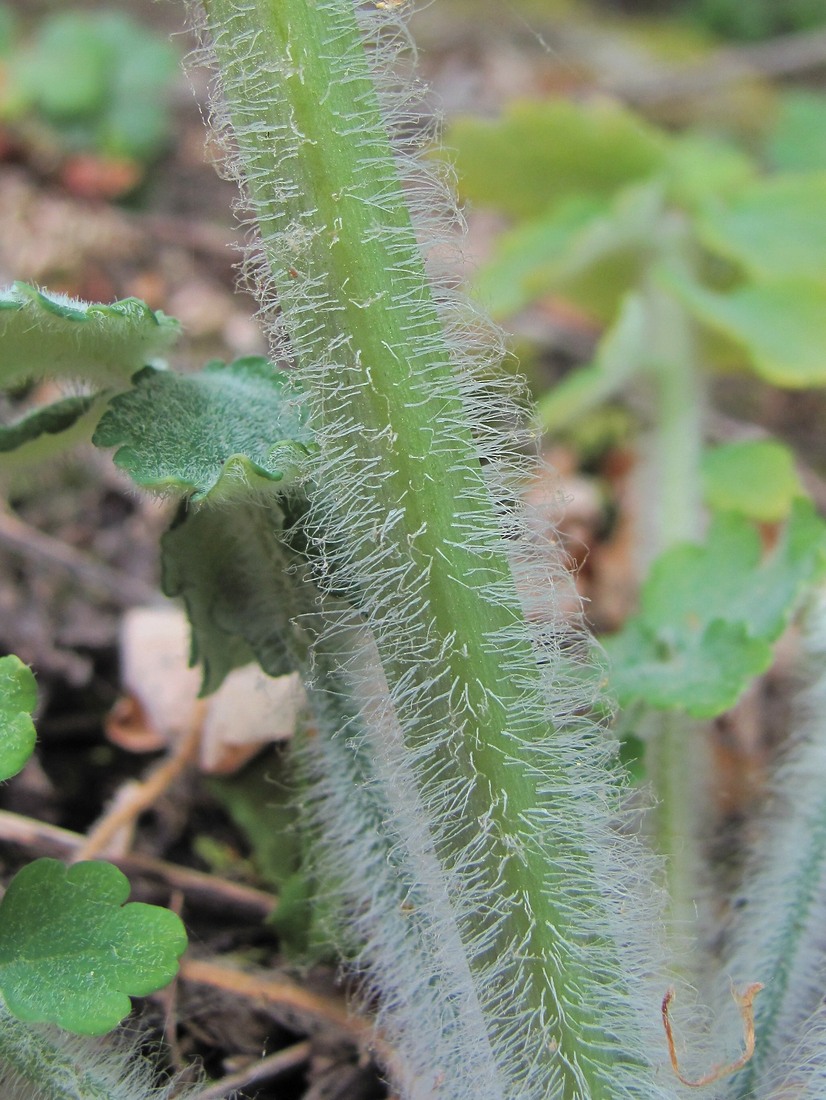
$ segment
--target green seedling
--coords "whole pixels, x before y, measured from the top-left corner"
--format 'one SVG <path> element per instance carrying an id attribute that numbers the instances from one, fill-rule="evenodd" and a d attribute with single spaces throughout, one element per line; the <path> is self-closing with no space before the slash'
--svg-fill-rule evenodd
<path id="1" fill-rule="evenodd" d="M 781 98 L 777 118 L 765 134 L 765 160 L 777 167 L 773 173 L 728 140 L 692 132 L 668 134 L 615 103 L 517 103 L 498 121 L 459 119 L 450 130 L 450 144 L 457 149 L 461 189 L 472 200 L 504 210 L 514 221 L 475 280 L 475 293 L 503 319 L 550 295 L 569 301 L 604 327 L 593 361 L 573 371 L 538 401 L 539 425 L 549 434 L 571 432 L 599 407 L 640 391 L 649 397 L 651 438 L 646 457 L 646 556 L 656 562 L 642 592 L 643 612 L 606 646 L 615 661 L 612 682 L 624 707 L 674 712 L 648 730 L 647 770 L 660 805 L 689 804 L 697 793 L 687 781 L 698 742 L 679 715 L 714 716 L 734 705 L 754 677 L 769 666 L 777 631 L 755 631 L 722 591 L 727 576 L 739 600 L 746 586 L 755 602 L 785 600 L 790 613 L 816 575 L 822 535 L 813 528 L 804 537 L 805 579 L 780 551 L 759 568 L 758 534 L 726 511 L 764 522 L 784 520 L 800 490 L 789 455 L 774 441 L 723 448 L 706 446 L 706 412 L 710 373 L 749 372 L 765 383 L 792 390 L 826 384 L 826 178 L 801 126 L 825 110 L 822 96 Z M 702 862 L 681 830 L 666 851 L 669 869 Z M 685 548 L 703 529 L 703 503 L 718 511 L 706 550 Z M 721 532 L 739 530 L 727 562 Z M 795 544 L 799 510 L 789 523 L 784 546 Z M 799 119 L 796 130 L 785 131 L 789 118 Z M 690 608 L 679 597 L 693 590 Z M 599 165 L 610 161 L 614 167 L 603 175 Z"/>
<path id="2" fill-rule="evenodd" d="M 178 960 L 186 947 L 186 934 L 178 915 L 154 905 L 126 903 L 130 885 L 119 869 L 102 862 L 79 862 L 68 868 L 53 859 L 37 859 L 13 876 L 0 903 L 0 1084 L 30 1091 L 13 1095 L 90 1100 L 125 1100 L 135 1095 L 131 1088 L 149 1088 L 149 1069 L 124 1048 L 120 1058 L 45 1030 L 26 1030 L 21 1024 L 54 1024 L 76 1035 L 101 1035 L 114 1029 L 130 1011 L 130 996 L 146 995 L 170 983 L 177 971 Z M 14 656 L 0 657 L 0 777 L 9 778 L 21 770 L 34 750 L 36 736 L 31 716 L 36 703 L 36 685 L 31 671 Z"/>
<path id="3" fill-rule="evenodd" d="M 42 18 L 27 37 L 4 5 L 0 12 L 0 120 L 18 132 L 21 138 L 42 146 L 48 142 L 65 155 L 92 154 L 105 160 L 124 161 L 137 167 L 132 183 L 140 176 L 141 167 L 153 162 L 168 146 L 171 138 L 170 91 L 180 77 L 178 53 L 168 41 L 149 32 L 122 11 L 60 11 Z"/>

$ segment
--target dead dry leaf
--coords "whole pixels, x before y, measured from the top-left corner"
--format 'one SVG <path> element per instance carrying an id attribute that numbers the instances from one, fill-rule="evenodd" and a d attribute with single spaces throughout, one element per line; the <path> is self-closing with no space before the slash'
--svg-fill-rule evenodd
<path id="1" fill-rule="evenodd" d="M 106 732 L 111 741 L 132 751 L 153 751 L 173 745 L 193 726 L 201 677 L 198 669 L 189 667 L 189 627 L 184 613 L 174 606 L 131 609 L 123 618 L 120 634 L 121 680 L 125 695 L 109 715 Z M 263 745 L 291 738 L 306 706 L 306 697 L 297 673 L 272 679 L 254 664 L 231 671 L 218 691 L 205 701 L 199 760 L 200 769 L 211 774 L 231 774 L 247 762 Z"/>

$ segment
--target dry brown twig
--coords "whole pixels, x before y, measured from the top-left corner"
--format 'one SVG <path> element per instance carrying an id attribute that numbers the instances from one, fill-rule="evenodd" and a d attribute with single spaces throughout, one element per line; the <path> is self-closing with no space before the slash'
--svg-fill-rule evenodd
<path id="1" fill-rule="evenodd" d="M 338 1030 L 360 1046 L 369 1046 L 374 1038 L 372 1025 L 368 1021 L 352 1015 L 349 1011 L 344 999 L 314 992 L 291 981 L 200 959 L 184 958 L 180 968 L 180 980 L 209 986 L 274 1008 L 285 1020 L 311 1029 L 320 1023 Z"/>
<path id="2" fill-rule="evenodd" d="M 753 1003 L 756 996 L 763 988 L 763 983 L 755 982 L 748 985 L 742 993 L 737 993 L 732 987 L 732 995 L 740 1011 L 744 1029 L 744 1051 L 735 1061 L 722 1066 L 716 1066 L 696 1080 L 687 1079 L 680 1070 L 670 1015 L 670 1007 L 676 993 L 672 987 L 668 989 L 662 1001 L 662 1019 L 667 1039 L 670 1061 L 675 1074 L 682 1084 L 691 1088 L 702 1088 L 736 1072 L 748 1063 L 754 1053 L 755 1045 L 754 1010 Z"/>
<path id="3" fill-rule="evenodd" d="M 199 905 L 243 921 L 261 921 L 270 916 L 277 903 L 277 898 L 272 894 L 210 874 L 137 853 L 112 856 L 111 861 L 129 876 L 147 878 L 183 892 L 189 904 Z M 0 841 L 18 845 L 27 850 L 63 859 L 71 859 L 86 840 L 82 835 L 44 822 L 6 811 L 0 811 Z"/>
<path id="4" fill-rule="evenodd" d="M 267 1081 L 271 1082 L 286 1073 L 301 1066 L 309 1060 L 311 1052 L 311 1043 L 306 1040 L 283 1049 L 241 1070 L 226 1076 L 219 1081 L 193 1094 L 187 1092 L 187 1100 L 223 1100 L 238 1090 Z"/>
<path id="5" fill-rule="evenodd" d="M 155 602 L 160 596 L 154 587 L 104 563 L 77 549 L 32 527 L 6 509 L 0 508 L 0 542 L 7 548 L 30 559 L 68 571 L 89 587 L 103 589 L 111 599 L 122 606 Z"/>
<path id="6" fill-rule="evenodd" d="M 135 786 L 121 802 L 116 802 L 112 810 L 106 813 L 94 827 L 73 857 L 73 861 L 85 860 L 106 854 L 106 849 L 121 829 L 134 823 L 138 816 L 150 808 L 171 785 L 197 759 L 206 704 L 204 700 L 197 700 L 192 724 L 185 737 L 175 745 L 172 752 L 152 770 L 147 778 Z"/>

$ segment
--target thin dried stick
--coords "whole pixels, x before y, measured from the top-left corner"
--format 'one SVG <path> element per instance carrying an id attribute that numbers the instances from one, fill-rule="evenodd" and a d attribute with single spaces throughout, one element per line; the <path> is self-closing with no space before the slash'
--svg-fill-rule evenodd
<path id="1" fill-rule="evenodd" d="M 0 509 L 0 543 L 16 553 L 51 566 L 56 566 L 71 573 L 88 586 L 104 589 L 109 597 L 122 606 L 156 602 L 160 596 L 158 590 L 149 584 L 120 571 L 61 541 L 39 531 L 5 509 Z"/>
<path id="2" fill-rule="evenodd" d="M 670 1016 L 670 1006 L 675 996 L 675 991 L 672 987 L 667 990 L 662 1002 L 662 1018 L 667 1040 L 671 1064 L 675 1074 L 682 1084 L 691 1088 L 699 1088 L 704 1087 L 734 1073 L 746 1065 L 753 1055 L 755 1047 L 754 1011 L 753 1004 L 755 997 L 763 988 L 763 983 L 756 982 L 749 984 L 741 994 L 732 989 L 732 995 L 739 1008 L 744 1028 L 744 1049 L 742 1054 L 733 1062 L 723 1066 L 716 1066 L 696 1080 L 687 1079 L 680 1071 Z"/>
<path id="3" fill-rule="evenodd" d="M 226 1076 L 214 1084 L 194 1094 L 187 1093 L 187 1100 L 221 1100 L 237 1090 L 267 1081 L 271 1081 L 288 1072 L 306 1063 L 309 1059 L 311 1051 L 311 1043 L 305 1040 L 277 1052 L 240 1071 Z"/>
<path id="4" fill-rule="evenodd" d="M 367 1021 L 351 1015 L 343 999 L 315 993 L 287 980 L 269 978 L 262 975 L 203 960 L 184 958 L 181 964 L 179 974 L 181 980 L 202 984 L 275 1007 L 291 1019 L 322 1021 L 350 1035 L 359 1045 L 368 1043 L 373 1037 L 372 1025 Z"/>
<path id="5" fill-rule="evenodd" d="M 272 894 L 209 874 L 141 854 L 131 853 L 114 857 L 109 860 L 131 877 L 140 876 L 157 880 L 171 888 L 183 891 L 189 904 L 193 903 L 250 921 L 265 920 L 277 905 L 277 898 Z M 71 859 L 84 843 L 85 838 L 80 834 L 24 816 L 0 810 L 0 841 L 17 844 L 26 849 L 63 859 Z"/>
<path id="6" fill-rule="evenodd" d="M 195 759 L 198 754 L 206 702 L 198 699 L 191 728 L 175 747 L 172 753 L 159 764 L 128 796 L 122 803 L 103 816 L 73 857 L 73 861 L 93 858 L 105 852 L 106 847 L 121 828 L 134 822 L 137 817 L 151 807 L 158 799 Z"/>
<path id="7" fill-rule="evenodd" d="M 293 1025 L 297 1022 L 309 1030 L 314 1022 L 339 1029 L 361 1050 L 374 1056 L 391 1078 L 398 1077 L 400 1070 L 399 1060 L 394 1050 L 370 1020 L 350 1013 L 343 999 L 317 994 L 286 980 L 275 979 L 210 962 L 183 957 L 179 971 L 179 980 L 203 984 L 263 1003 L 277 1010 L 287 1023 Z"/>
<path id="8" fill-rule="evenodd" d="M 760 44 L 722 49 L 706 60 L 669 71 L 651 78 L 632 81 L 625 79 L 606 83 L 606 89 L 639 106 L 677 100 L 694 95 L 702 95 L 742 79 L 757 75 L 773 78 L 826 66 L 826 30 L 814 30 L 781 36 Z"/>

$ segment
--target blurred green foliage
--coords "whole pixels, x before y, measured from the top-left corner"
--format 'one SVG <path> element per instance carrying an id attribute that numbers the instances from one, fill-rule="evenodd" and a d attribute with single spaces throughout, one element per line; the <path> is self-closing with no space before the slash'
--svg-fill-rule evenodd
<path id="1" fill-rule="evenodd" d="M 704 545 L 682 544 L 668 549 L 656 561 L 642 589 L 640 612 L 604 643 L 611 662 L 611 684 L 620 704 L 627 707 L 640 701 L 656 709 L 677 709 L 699 718 L 713 717 L 733 707 L 753 678 L 769 669 L 773 658 L 771 644 L 777 640 L 810 589 L 826 573 L 826 526 L 808 500 L 796 500 L 777 546 L 765 557 L 757 530 L 745 517 L 728 511 L 716 514 Z"/>
<path id="2" fill-rule="evenodd" d="M 461 192 L 476 203 L 494 206 L 511 216 L 512 228 L 504 233 L 475 281 L 474 292 L 500 320 L 551 295 L 569 300 L 604 326 L 604 338 L 593 363 L 570 376 L 540 403 L 540 416 L 546 428 L 558 430 L 650 368 L 651 288 L 668 295 L 684 309 L 700 332 L 704 368 L 751 370 L 779 386 L 794 388 L 826 384 L 826 171 L 821 166 L 826 149 L 817 139 L 826 129 L 826 96 L 793 94 L 780 100 L 777 116 L 756 156 L 719 137 L 693 131 L 675 134 L 657 128 L 617 103 L 554 101 L 514 105 L 497 121 L 465 118 L 452 125 L 448 141 L 457 151 Z"/>
<path id="3" fill-rule="evenodd" d="M 42 18 L 27 34 L 6 6 L 0 6 L 0 119 L 8 124 L 34 121 L 46 128 L 60 147 L 70 152 L 93 152 L 100 155 L 147 162 L 158 156 L 172 138 L 168 104 L 169 90 L 179 75 L 179 56 L 167 39 L 142 27 L 124 12 L 115 10 L 91 12 L 63 10 Z"/>
<path id="4" fill-rule="evenodd" d="M 689 15 L 717 34 L 734 39 L 745 40 L 759 40 L 778 35 L 800 31 L 826 24 L 826 11 L 823 0 L 694 0 L 686 5 Z"/>
<path id="5" fill-rule="evenodd" d="M 771 660 L 771 644 L 799 601 L 801 589 L 820 578 L 824 543 L 823 527 L 800 511 L 803 493 L 790 452 L 772 439 L 709 449 L 700 438 L 679 438 L 673 409 L 684 401 L 698 402 L 694 424 L 700 425 L 707 372 L 748 372 L 778 387 L 797 389 L 826 386 L 826 95 L 796 91 L 781 94 L 758 147 L 741 148 L 733 139 L 691 128 L 677 133 L 659 127 L 617 102 L 556 100 L 513 104 L 498 120 L 463 118 L 452 125 L 447 141 L 456 152 L 461 192 L 476 204 L 494 206 L 511 220 L 472 289 L 499 320 L 549 297 L 570 303 L 603 328 L 594 357 L 538 399 L 539 424 L 546 432 L 575 434 L 595 412 L 641 384 L 649 394 L 661 451 L 693 456 L 673 463 L 683 482 L 665 481 L 651 508 L 684 489 L 689 512 L 701 494 L 715 516 L 707 546 L 675 546 L 665 532 L 654 551 L 663 551 L 642 591 L 643 611 L 610 641 L 613 686 L 621 701 L 709 716 L 729 708 Z M 744 608 L 766 608 L 766 577 L 786 598 L 769 629 L 758 629 Z M 763 561 L 755 523 L 779 523 L 788 520 L 782 551 Z M 685 374 L 696 375 L 696 384 L 684 387 Z M 673 594 L 687 593 L 684 607 Z"/>

